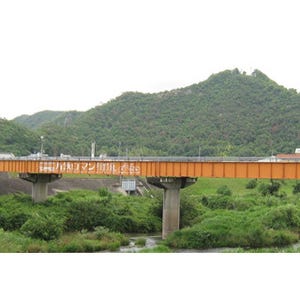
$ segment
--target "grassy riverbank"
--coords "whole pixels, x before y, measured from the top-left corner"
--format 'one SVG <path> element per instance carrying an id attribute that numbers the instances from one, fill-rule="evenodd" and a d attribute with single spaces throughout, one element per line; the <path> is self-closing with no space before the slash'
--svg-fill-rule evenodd
<path id="1" fill-rule="evenodd" d="M 60 193 L 55 196 L 51 196 L 46 202 L 38 204 L 33 204 L 30 196 L 23 194 L 6 195 L 0 196 L 0 252 L 85 252 L 116 251 L 122 245 L 128 244 L 129 240 L 125 233 L 144 233 L 157 232 L 161 231 L 161 218 L 155 212 L 157 199 L 151 200 L 147 197 L 132 197 L 115 194 L 109 192 L 105 189 L 99 189 L 98 191 L 86 190 L 76 190 Z"/>
<path id="2" fill-rule="evenodd" d="M 103 188 L 97 191 L 87 190 L 76 190 L 60 193 L 54 196 L 50 196 L 46 202 L 38 204 L 33 204 L 30 196 L 23 194 L 14 194 L 0 196 L 0 252 L 85 252 L 118 251 L 119 247 L 129 244 L 129 238 L 127 233 L 161 233 L 162 197 L 162 190 L 155 190 L 146 196 L 128 196 L 112 193 Z M 181 191 L 181 229 L 170 235 L 155 248 L 142 251 L 147 252 L 177 252 L 183 249 L 194 251 L 211 248 L 231 248 L 237 252 L 299 252 L 298 247 L 290 247 L 299 241 L 300 221 L 300 199 L 296 181 L 288 181 L 282 182 L 265 180 L 251 181 L 244 179 L 207 179 L 203 178 L 198 180 L 196 184 Z"/>
<path id="3" fill-rule="evenodd" d="M 296 181 L 276 181 L 264 180 L 252 181 L 241 179 L 234 180 L 226 179 L 199 179 L 196 185 L 182 191 L 182 195 L 188 197 L 190 201 L 199 209 L 198 216 L 194 217 L 190 226 L 184 228 L 171 234 L 166 240 L 164 244 L 172 248 L 193 249 L 200 249 L 230 247 L 237 248 L 238 252 L 249 251 L 280 252 L 285 251 L 283 247 L 291 245 L 299 241 L 300 219 L 300 202 L 298 192 L 295 192 Z M 288 251 L 300 251 L 297 249 L 285 248 Z"/>

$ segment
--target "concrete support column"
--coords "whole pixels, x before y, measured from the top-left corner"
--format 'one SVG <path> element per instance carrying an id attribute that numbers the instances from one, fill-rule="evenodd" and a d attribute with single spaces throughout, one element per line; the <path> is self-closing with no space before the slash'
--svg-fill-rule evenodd
<path id="1" fill-rule="evenodd" d="M 32 198 L 35 203 L 42 202 L 47 200 L 48 192 L 48 183 L 60 179 L 62 175 L 58 174 L 29 174 L 25 173 L 27 174 L 19 174 L 19 177 L 27 181 L 33 182 L 32 183 Z"/>
<path id="2" fill-rule="evenodd" d="M 152 177 L 147 179 L 148 183 L 160 188 L 164 188 L 163 205 L 162 232 L 162 239 L 164 239 L 171 233 L 179 229 L 180 219 L 180 189 L 192 184 L 197 180 L 195 178 L 179 177 Z"/>
<path id="3" fill-rule="evenodd" d="M 39 203 L 37 202 L 42 202 L 47 200 L 48 192 L 48 183 L 49 183 L 47 175 L 46 176 L 44 175 L 42 176 L 40 175 L 37 181 L 32 183 L 32 198 L 34 202 Z"/>
<path id="4" fill-rule="evenodd" d="M 163 205 L 162 231 L 162 239 L 166 238 L 168 234 L 172 233 L 174 231 L 179 229 L 180 217 L 180 187 L 175 186 L 173 187 L 164 188 Z"/>

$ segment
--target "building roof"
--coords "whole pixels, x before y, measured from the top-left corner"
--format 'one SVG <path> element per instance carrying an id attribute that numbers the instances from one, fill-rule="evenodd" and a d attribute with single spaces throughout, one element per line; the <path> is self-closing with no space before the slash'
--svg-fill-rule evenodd
<path id="1" fill-rule="evenodd" d="M 291 154 L 277 154 L 277 158 L 293 159 L 300 159 L 300 153 L 295 153 Z"/>

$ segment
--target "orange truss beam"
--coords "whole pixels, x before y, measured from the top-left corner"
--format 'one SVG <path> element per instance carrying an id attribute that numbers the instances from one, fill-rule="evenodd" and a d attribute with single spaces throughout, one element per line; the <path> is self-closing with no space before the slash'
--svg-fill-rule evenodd
<path id="1" fill-rule="evenodd" d="M 156 161 L 145 161 L 89 160 L 88 161 L 82 160 L 0 160 L 0 172 L 34 173 L 35 174 L 78 174 L 101 175 L 134 176 L 161 177 L 200 177 L 223 178 L 260 178 L 283 179 L 300 179 L 300 162 L 214 162 Z"/>

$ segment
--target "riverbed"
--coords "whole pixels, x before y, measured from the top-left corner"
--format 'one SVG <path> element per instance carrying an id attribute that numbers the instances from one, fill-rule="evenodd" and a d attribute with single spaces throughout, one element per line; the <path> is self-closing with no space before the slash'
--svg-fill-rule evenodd
<path id="1" fill-rule="evenodd" d="M 125 246 L 121 246 L 118 252 L 121 253 L 137 253 L 144 249 L 150 249 L 156 247 L 162 239 L 161 235 L 155 235 L 155 234 L 148 236 L 150 235 L 144 235 L 140 234 L 142 235 L 136 235 L 130 236 L 129 241 L 129 245 Z M 175 253 L 219 253 L 226 252 L 234 249 L 230 248 L 211 248 L 209 249 L 173 249 L 172 252 Z M 144 246 L 140 246 L 136 244 L 136 241 L 140 239 L 145 239 L 145 244 Z"/>
<path id="2" fill-rule="evenodd" d="M 134 235 L 130 236 L 129 241 L 129 245 L 120 247 L 119 251 L 117 252 L 122 253 L 137 253 L 144 249 L 150 249 L 155 247 L 160 243 L 162 239 L 161 235 L 156 234 L 150 235 L 141 234 L 139 235 Z M 173 254 L 174 253 L 234 253 L 239 251 L 239 248 L 221 247 L 223 248 L 194 249 L 172 249 Z M 300 242 L 295 243 L 295 244 L 281 248 L 279 248 L 275 251 L 269 250 L 266 247 L 266 252 L 285 252 L 285 250 L 290 249 L 293 251 L 298 252 L 300 251 Z M 136 241 L 140 239 L 145 239 L 145 244 L 144 246 L 140 246 L 136 244 Z"/>
<path id="3" fill-rule="evenodd" d="M 157 245 L 162 239 L 161 235 L 154 235 L 156 234 L 148 236 L 142 235 L 138 235 L 130 236 L 129 241 L 129 245 L 125 246 L 121 246 L 118 252 L 123 253 L 136 253 L 142 250 L 143 249 L 150 249 L 156 247 Z M 136 241 L 139 239 L 145 239 L 145 245 L 143 246 L 136 245 Z"/>

